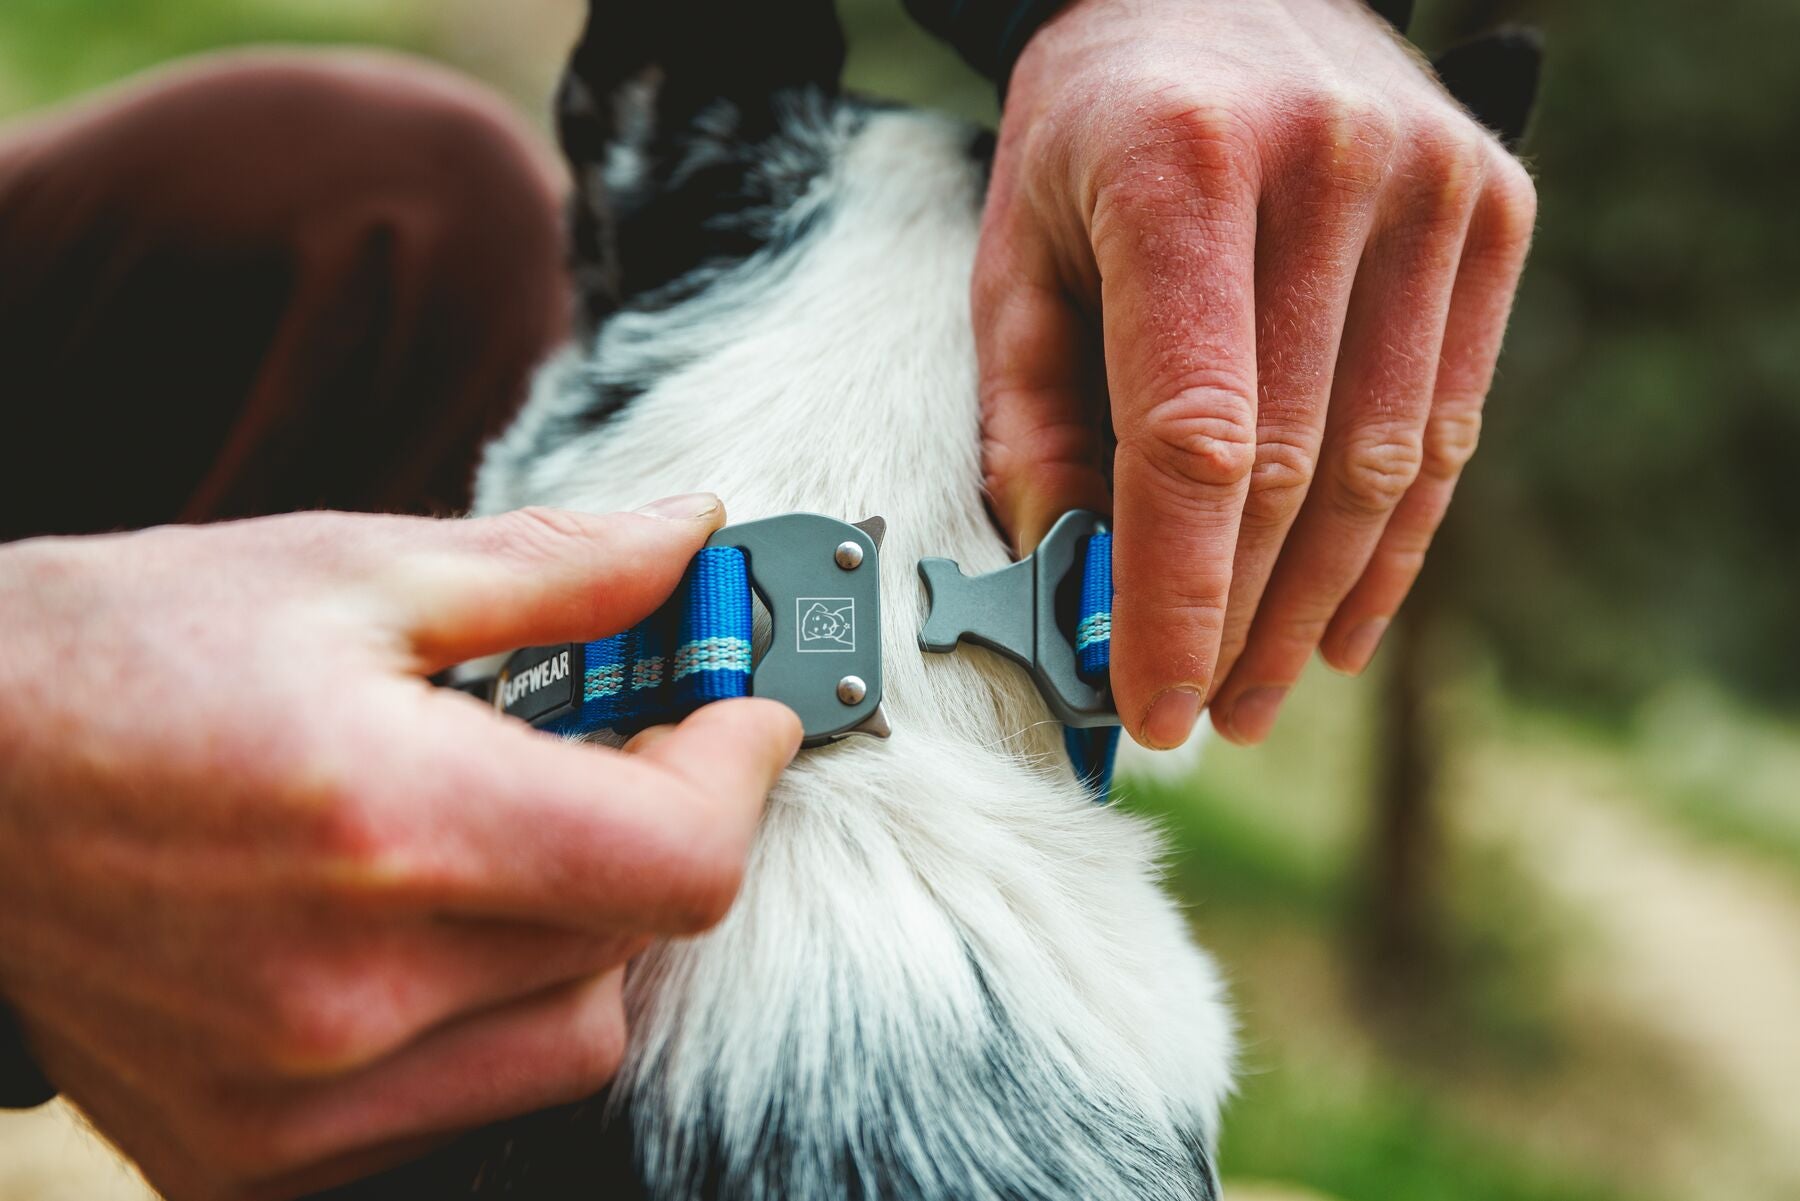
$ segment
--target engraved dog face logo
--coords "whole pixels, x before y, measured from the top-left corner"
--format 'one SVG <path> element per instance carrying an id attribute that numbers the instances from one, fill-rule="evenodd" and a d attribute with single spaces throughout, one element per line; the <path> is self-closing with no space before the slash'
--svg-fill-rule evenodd
<path id="1" fill-rule="evenodd" d="M 855 647 L 854 602 L 848 598 L 798 598 L 796 605 L 798 615 L 797 630 L 797 647 L 803 651 L 853 651 Z"/>

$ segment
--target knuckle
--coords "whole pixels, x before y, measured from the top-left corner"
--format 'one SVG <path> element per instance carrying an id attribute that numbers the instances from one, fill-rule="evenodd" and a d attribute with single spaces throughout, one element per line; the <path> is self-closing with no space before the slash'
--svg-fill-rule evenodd
<path id="1" fill-rule="evenodd" d="M 1520 249 L 1528 245 L 1535 230 L 1538 207 L 1537 187 L 1528 169 L 1513 155 L 1497 148 L 1493 152 L 1493 162 L 1488 174 L 1488 186 L 1496 196 L 1496 240 L 1507 250 Z"/>
<path id="2" fill-rule="evenodd" d="M 1214 641 L 1222 638 L 1226 625 L 1230 582 L 1228 573 L 1203 572 L 1179 588 L 1165 592 L 1156 598 L 1152 627 L 1189 643 Z"/>
<path id="3" fill-rule="evenodd" d="M 1173 398 L 1150 409 L 1135 437 L 1136 449 L 1160 472 L 1169 478 L 1204 488 L 1233 489 L 1244 483 L 1255 465 L 1257 448 L 1253 420 L 1254 407 L 1249 389 L 1230 381 L 1184 387 Z"/>
<path id="4" fill-rule="evenodd" d="M 1422 525 L 1417 527 L 1394 531 L 1383 551 L 1383 567 L 1391 576 L 1408 581 L 1415 579 L 1422 569 L 1435 531 L 1434 526 Z"/>
<path id="5" fill-rule="evenodd" d="M 1411 142 L 1418 165 L 1440 178 L 1463 177 L 1479 177 L 1485 169 L 1491 138 L 1473 120 L 1459 114 L 1421 122 L 1414 131 Z"/>
<path id="6" fill-rule="evenodd" d="M 1333 611 L 1330 605 L 1314 602 L 1293 607 L 1276 614 L 1268 624 L 1269 647 L 1277 649 L 1278 656 L 1291 662 L 1296 658 L 1302 658 L 1319 645 L 1327 628 Z M 1290 681 L 1301 669 L 1295 667 L 1281 673 Z M 1261 626 L 1257 633 L 1262 636 Z"/>
<path id="7" fill-rule="evenodd" d="M 1138 110 L 1133 132 L 1111 142 L 1101 162 L 1101 186 L 1096 193 L 1096 227 L 1104 211 L 1162 216 L 1170 205 L 1186 210 L 1196 189 L 1203 194 L 1216 194 L 1220 180 L 1247 178 L 1256 160 L 1256 136 L 1250 123 L 1232 107 L 1180 87 L 1156 91 Z"/>
<path id="8" fill-rule="evenodd" d="M 423 866 L 414 862 L 409 841 L 386 808 L 354 787 L 339 791 L 314 812 L 310 825 L 315 848 L 321 858 L 324 890 L 336 896 L 354 898 L 419 891 L 425 884 Z"/>
<path id="9" fill-rule="evenodd" d="M 310 963 L 270 972 L 262 1003 L 262 1041 L 259 1049 L 262 1066 L 277 1076 L 302 1078 L 338 1074 L 370 1062 L 400 1040 L 398 1014 L 391 999 L 397 992 L 375 972 L 350 970 L 322 963 Z"/>
<path id="10" fill-rule="evenodd" d="M 378 858 L 387 837 L 374 804 L 353 782 L 333 781 L 318 785 L 307 800 L 311 818 L 307 824 L 313 845 L 330 863 L 359 865 Z"/>
<path id="11" fill-rule="evenodd" d="M 1350 91 L 1328 91 L 1310 97 L 1295 106 L 1298 137 L 1311 152 L 1305 156 L 1309 177 L 1323 182 L 1330 190 L 1358 201 L 1377 193 L 1386 178 L 1400 140 L 1399 118 L 1392 107 L 1376 98 Z"/>
<path id="12" fill-rule="evenodd" d="M 531 1074 L 531 1096 L 525 1099 L 529 1107 L 558 1105 L 590 1098 L 614 1079 L 625 1060 L 628 1044 L 627 1026 L 621 1004 L 611 996 L 597 1005 L 585 1001 L 581 1011 L 562 1017 L 555 1057 Z"/>
<path id="13" fill-rule="evenodd" d="M 1417 440 L 1386 434 L 1356 436 L 1348 442 L 1338 459 L 1334 495 L 1339 508 L 1352 515 L 1360 517 L 1381 516 L 1391 512 L 1415 480 L 1421 468 L 1421 448 Z"/>
<path id="14" fill-rule="evenodd" d="M 1434 412 L 1425 432 L 1422 471 L 1433 478 L 1447 479 L 1456 477 L 1472 458 L 1478 446 L 1483 420 L 1481 400 L 1477 398 L 1470 400 L 1442 401 Z"/>
<path id="15" fill-rule="evenodd" d="M 1093 427 L 1079 418 L 1050 415 L 1028 422 L 1017 420 L 1002 432 L 994 431 L 992 422 L 981 443 L 984 484 L 990 495 L 1003 503 L 1016 488 L 1033 485 L 1045 473 L 1095 468 L 1098 460 L 1097 434 Z M 992 414 L 1002 401 L 992 394 L 984 398 L 984 409 Z M 1025 405 L 1015 405 L 1013 413 L 1027 412 Z"/>
<path id="16" fill-rule="evenodd" d="M 1273 436 L 1265 433 L 1257 450 L 1244 512 L 1245 523 L 1266 527 L 1284 525 L 1296 515 L 1309 489 L 1316 470 L 1316 455 L 1297 435 Z"/>
<path id="17" fill-rule="evenodd" d="M 1020 440 L 1019 449 L 1027 463 L 1035 464 L 1087 465 L 1092 459 L 1094 454 L 1094 435 L 1091 427 L 1081 420 L 1046 420 L 1027 431 Z"/>
<path id="18" fill-rule="evenodd" d="M 421 840 L 417 823 L 376 789 L 361 780 L 318 780 L 300 801 L 299 837 L 314 857 L 317 889 L 331 899 L 351 902 L 382 898 L 437 897 L 454 891 L 460 879 L 461 860 L 441 847 L 435 851 Z"/>
<path id="19" fill-rule="evenodd" d="M 1155 94 L 1144 111 L 1149 123 L 1143 140 L 1148 147 L 1164 147 L 1175 159 L 1201 171 L 1231 173 L 1241 170 L 1255 141 L 1251 124 L 1234 107 L 1185 88 L 1167 88 Z"/>
<path id="20" fill-rule="evenodd" d="M 326 1074 L 343 1059 L 351 1039 L 340 1016 L 329 1007 L 318 1004 L 307 995 L 285 996 L 268 1008 L 262 1051 L 263 1065 L 280 1076 L 308 1076 Z"/>
<path id="21" fill-rule="evenodd" d="M 1490 145 L 1489 136 L 1471 121 L 1460 117 L 1452 121 L 1418 130 L 1409 140 L 1413 160 L 1411 173 L 1415 184 L 1416 202 L 1426 220 L 1434 223 L 1459 224 L 1472 212 L 1484 185 Z"/>

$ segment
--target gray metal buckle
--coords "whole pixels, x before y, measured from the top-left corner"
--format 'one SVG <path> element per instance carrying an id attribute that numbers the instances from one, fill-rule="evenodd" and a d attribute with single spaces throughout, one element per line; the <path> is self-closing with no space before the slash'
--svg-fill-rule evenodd
<path id="1" fill-rule="evenodd" d="M 942 558 L 921 559 L 918 566 L 928 593 L 929 612 L 919 638 L 921 649 L 933 653 L 950 653 L 962 639 L 986 646 L 1018 662 L 1031 674 L 1047 704 L 1065 726 L 1085 728 L 1120 724 L 1108 688 L 1089 685 L 1078 673 L 1074 636 L 1079 600 L 1082 549 L 1088 537 L 1106 531 L 1105 519 L 1090 511 L 1072 510 L 1060 518 L 1033 554 L 999 571 L 969 578 L 954 561 Z"/>
<path id="2" fill-rule="evenodd" d="M 891 731 L 883 710 L 879 551 L 887 525 L 879 516 L 852 524 L 814 513 L 794 513 L 727 527 L 714 534 L 707 545 L 738 548 L 746 555 L 750 584 L 767 609 L 772 623 L 772 640 L 752 670 L 751 694 L 783 702 L 803 720 L 805 746 L 817 746 L 857 733 L 886 738 Z"/>

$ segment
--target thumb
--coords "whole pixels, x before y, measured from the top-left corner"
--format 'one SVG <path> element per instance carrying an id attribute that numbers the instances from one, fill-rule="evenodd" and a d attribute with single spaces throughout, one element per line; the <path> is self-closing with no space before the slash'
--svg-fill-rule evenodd
<path id="1" fill-rule="evenodd" d="M 589 640 L 619 632 L 646 618 L 673 593 L 690 561 L 725 520 L 723 504 L 712 494 L 693 494 L 660 500 L 632 513 L 594 515 L 549 508 L 527 508 L 488 518 L 429 523 L 429 546 L 415 541 L 411 551 L 396 558 L 379 583 L 396 608 L 397 624 L 422 672 L 523 646 Z"/>
<path id="2" fill-rule="evenodd" d="M 1020 554 L 1029 553 L 1064 512 L 1076 508 L 1111 511 L 1099 420 L 1104 408 L 1090 400 L 1087 387 L 1093 375 L 1083 349 L 1092 341 L 1083 319 L 1054 278 L 1050 264 L 1040 263 L 1040 270 L 1021 270 L 1021 252 L 1027 238 L 990 251 L 985 245 L 976 266 L 974 316 L 979 361 L 984 479 L 994 514 Z M 1006 237 L 998 228 L 983 235 L 989 240 Z"/>

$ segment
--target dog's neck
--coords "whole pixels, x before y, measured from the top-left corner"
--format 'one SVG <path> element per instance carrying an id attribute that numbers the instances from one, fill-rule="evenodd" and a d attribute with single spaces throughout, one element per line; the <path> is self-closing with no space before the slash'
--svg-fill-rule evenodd
<path id="1" fill-rule="evenodd" d="M 899 730 L 939 730 L 979 742 L 1022 737 L 1047 756 L 1060 745 L 1046 713 L 1015 669 L 994 666 L 989 703 L 981 711 L 948 713 L 926 673 L 951 664 L 926 664 L 915 643 L 925 601 L 913 565 L 927 554 L 954 557 L 972 574 L 1005 565 L 1008 551 L 986 516 L 980 486 L 974 352 L 969 327 L 968 286 L 984 170 L 967 152 L 968 130 L 940 118 L 895 111 L 822 114 L 814 130 L 827 165 L 792 217 L 807 229 L 802 239 L 732 268 L 698 294 L 670 307 L 620 311 L 602 326 L 591 346 L 574 346 L 547 367 L 519 424 L 490 449 L 480 482 L 477 511 L 498 511 L 533 502 L 599 512 L 627 508 L 658 496 L 703 489 L 721 494 L 735 522 L 802 509 L 854 520 L 878 513 L 889 521 L 883 563 L 888 712 Z M 602 422 L 581 428 L 597 390 L 633 398 Z"/>

